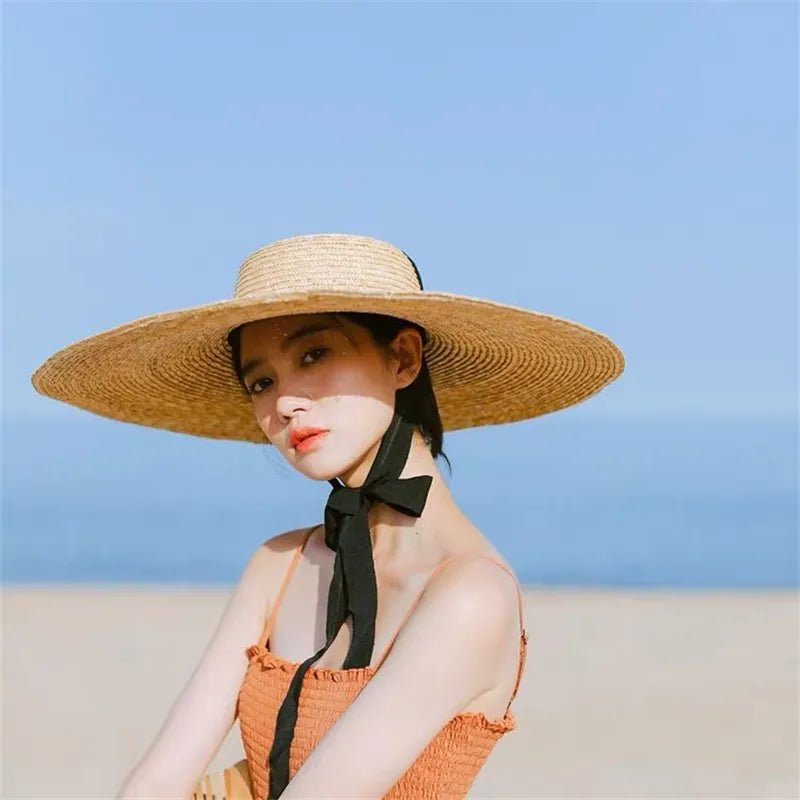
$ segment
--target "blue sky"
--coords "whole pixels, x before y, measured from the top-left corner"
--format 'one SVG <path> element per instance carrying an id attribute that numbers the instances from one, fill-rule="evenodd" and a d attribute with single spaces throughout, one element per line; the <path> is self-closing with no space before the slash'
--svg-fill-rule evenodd
<path id="1" fill-rule="evenodd" d="M 70 341 L 140 315 L 230 296 L 237 266 L 248 252 L 282 235 L 318 231 L 362 232 L 394 242 L 413 255 L 427 287 L 498 299 L 581 321 L 614 337 L 626 353 L 629 372 L 585 413 L 788 415 L 796 408 L 797 113 L 796 8 L 791 4 L 254 4 L 6 4 L 3 68 L 5 414 L 59 414 L 56 404 L 31 394 L 28 375 L 51 351 Z"/>
<path id="2" fill-rule="evenodd" d="M 94 424 L 86 414 L 35 394 L 29 375 L 51 352 L 76 339 L 140 316 L 230 297 L 239 264 L 249 252 L 277 238 L 308 232 L 352 232 L 384 238 L 410 253 L 427 288 L 489 298 L 580 321 L 610 336 L 626 353 L 626 373 L 598 395 L 560 415 L 576 420 L 727 422 L 777 424 L 794 433 L 797 410 L 797 6 L 790 3 L 267 4 L 269 3 L 14 3 L 3 8 L 3 425 L 26 423 L 48 453 L 60 423 Z M 797 469 L 790 442 L 779 436 L 780 468 L 758 480 L 787 487 Z M 533 441 L 534 421 L 515 427 L 523 441 Z M 99 475 L 99 460 L 87 453 L 89 474 Z M 172 434 L 159 434 L 152 446 L 166 448 Z"/>

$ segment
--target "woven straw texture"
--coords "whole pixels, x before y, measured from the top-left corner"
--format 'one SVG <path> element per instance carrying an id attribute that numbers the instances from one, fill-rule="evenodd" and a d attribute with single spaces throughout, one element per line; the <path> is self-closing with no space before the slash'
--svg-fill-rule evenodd
<path id="1" fill-rule="evenodd" d="M 245 322 L 287 315 L 341 311 L 384 313 L 421 324 L 430 336 L 424 352 L 445 430 L 511 422 L 552 412 L 588 399 L 621 374 L 625 366 L 622 352 L 609 338 L 576 322 L 491 301 L 422 289 L 415 266 L 401 250 L 381 240 L 344 234 L 316 234 L 279 240 L 250 254 L 240 265 L 232 299 L 144 317 L 75 342 L 52 355 L 32 375 L 33 386 L 42 394 L 109 418 L 205 437 L 269 443 L 254 418 L 249 397 L 237 382 L 226 337 L 229 331 Z"/>
<path id="2" fill-rule="evenodd" d="M 242 759 L 229 767 L 213 772 L 205 774 L 192 790 L 190 800 L 254 800 L 251 787 L 248 767 L 246 759 Z"/>

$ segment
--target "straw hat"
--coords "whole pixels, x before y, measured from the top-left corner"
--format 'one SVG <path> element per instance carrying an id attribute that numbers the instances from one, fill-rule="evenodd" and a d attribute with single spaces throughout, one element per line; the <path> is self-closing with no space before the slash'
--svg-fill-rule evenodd
<path id="1" fill-rule="evenodd" d="M 483 299 L 424 290 L 416 265 L 401 249 L 379 239 L 347 234 L 315 234 L 279 239 L 251 253 L 240 265 L 232 299 L 143 317 L 70 344 L 49 357 L 34 373 L 31 381 L 39 393 L 109 418 L 205 437 L 269 443 L 253 416 L 251 401 L 236 379 L 226 335 L 245 322 L 285 315 L 327 312 L 372 312 L 394 316 L 420 324 L 429 333 L 424 352 L 445 431 L 526 419 L 566 408 L 594 395 L 624 371 L 624 355 L 607 336 L 570 320 Z"/>

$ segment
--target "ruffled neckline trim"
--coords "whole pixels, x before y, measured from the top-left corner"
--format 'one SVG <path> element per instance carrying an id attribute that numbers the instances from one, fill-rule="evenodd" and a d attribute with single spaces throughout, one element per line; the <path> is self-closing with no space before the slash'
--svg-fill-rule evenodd
<path id="1" fill-rule="evenodd" d="M 367 666 L 344 669 L 321 667 L 311 665 L 303 678 L 310 677 L 317 680 L 331 680 L 335 682 L 350 681 L 366 681 L 376 672 L 375 668 Z M 281 658 L 259 644 L 255 644 L 247 648 L 246 652 L 250 663 L 260 663 L 264 669 L 276 669 L 293 674 L 302 663 Z"/>
<path id="2" fill-rule="evenodd" d="M 302 680 L 310 679 L 320 681 L 343 682 L 366 682 L 376 672 L 376 668 L 368 666 L 340 669 L 310 665 Z M 250 664 L 258 664 L 265 670 L 276 669 L 293 675 L 301 663 L 281 658 L 259 644 L 254 644 L 245 649 Z M 516 717 L 509 707 L 500 720 L 491 720 L 483 712 L 475 711 L 460 712 L 452 717 L 449 724 L 459 720 L 478 721 L 481 727 L 497 733 L 504 733 L 516 728 Z"/>

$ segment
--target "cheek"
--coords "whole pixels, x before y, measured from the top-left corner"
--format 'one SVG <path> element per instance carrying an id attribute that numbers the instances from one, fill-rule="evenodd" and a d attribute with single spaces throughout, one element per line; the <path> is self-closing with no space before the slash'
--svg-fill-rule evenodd
<path id="1" fill-rule="evenodd" d="M 378 361 L 371 357 L 344 357 L 340 356 L 319 369 L 312 379 L 323 396 L 356 397 L 366 397 L 383 401 L 394 397 L 394 389 L 389 376 Z"/>
<path id="2" fill-rule="evenodd" d="M 352 394 L 332 398 L 331 410 L 335 416 L 334 421 L 339 429 L 358 436 L 358 432 L 365 430 L 369 431 L 379 428 L 390 420 L 393 407 L 392 402 L 386 398 L 380 398 L 367 394 Z"/>
<path id="3" fill-rule="evenodd" d="M 271 439 L 273 435 L 279 427 L 275 411 L 275 404 L 272 400 L 259 395 L 253 395 L 251 401 L 251 406 L 253 415 L 257 423 L 267 437 Z"/>

